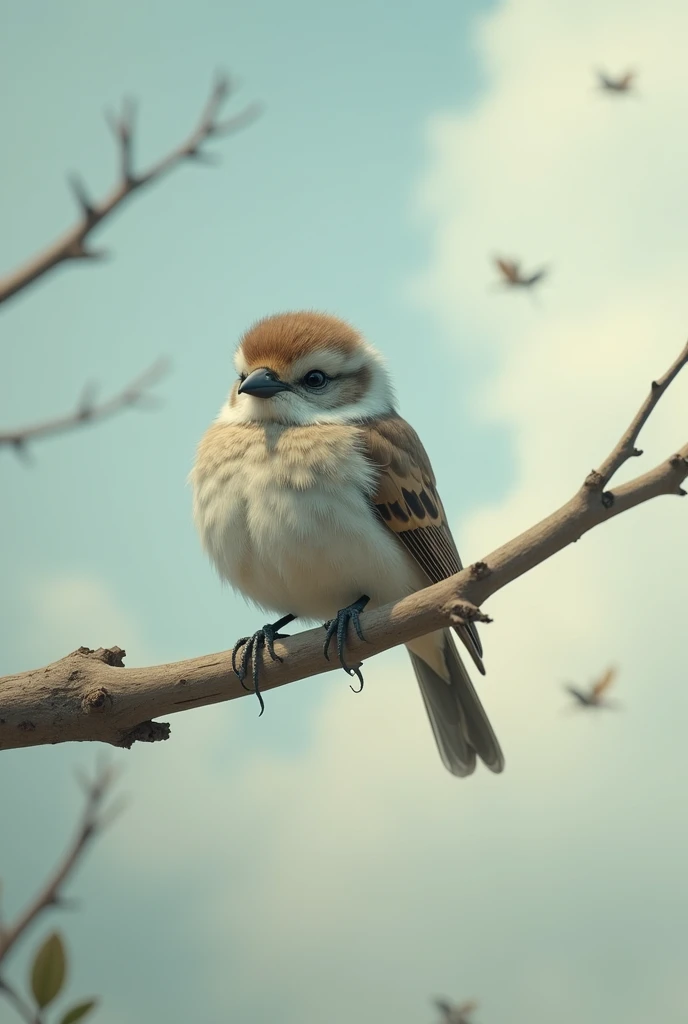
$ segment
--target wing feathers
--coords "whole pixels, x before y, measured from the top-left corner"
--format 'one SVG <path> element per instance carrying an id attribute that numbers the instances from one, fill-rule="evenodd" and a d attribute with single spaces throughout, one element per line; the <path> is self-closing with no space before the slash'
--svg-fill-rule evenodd
<path id="1" fill-rule="evenodd" d="M 410 425 L 396 414 L 362 425 L 361 430 L 367 456 L 380 472 L 374 503 L 381 522 L 394 533 L 427 577 L 429 583 L 436 583 L 460 571 L 463 566 L 448 524 L 444 508 L 437 492 L 433 470 L 419 437 Z M 475 626 L 471 624 L 456 630 L 480 671 L 484 673 L 482 662 L 482 646 Z"/>
<path id="2" fill-rule="evenodd" d="M 614 680 L 616 675 L 616 669 L 614 667 L 607 669 L 599 680 L 592 688 L 592 692 L 595 697 L 599 697 L 610 687 Z"/>

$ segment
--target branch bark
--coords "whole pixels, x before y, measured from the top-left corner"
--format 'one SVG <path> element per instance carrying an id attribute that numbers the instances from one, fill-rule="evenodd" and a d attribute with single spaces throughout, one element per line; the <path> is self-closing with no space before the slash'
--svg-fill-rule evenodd
<path id="1" fill-rule="evenodd" d="M 0 432 L 0 446 L 12 447 L 18 455 L 25 456 L 29 442 L 90 424 L 109 417 L 125 409 L 136 406 L 141 407 L 154 401 L 147 391 L 168 371 L 169 363 L 167 359 L 161 359 L 132 381 L 120 392 L 109 399 L 97 404 L 93 400 L 93 386 L 86 386 L 74 412 L 66 415 L 8 431 Z"/>
<path id="2" fill-rule="evenodd" d="M 200 706 L 237 698 L 247 695 L 231 668 L 231 653 L 227 651 L 163 665 L 140 668 L 123 668 L 124 651 L 119 648 L 93 650 L 84 647 L 45 667 L 0 679 L 0 750 L 76 740 L 95 740 L 126 747 L 137 741 L 152 742 L 169 738 L 169 725 L 151 719 Z M 648 472 L 612 490 L 606 489 L 614 473 L 637 452 L 634 444 L 643 425 L 670 384 L 688 361 L 688 343 L 667 373 L 651 387 L 650 393 L 617 445 L 597 470 L 593 470 L 570 500 L 551 515 L 454 576 L 394 603 L 361 615 L 366 642 L 350 636 L 347 646 L 351 664 L 458 621 L 483 618 L 480 606 L 490 596 L 580 538 L 590 530 L 643 503 L 663 495 L 686 495 L 682 485 L 688 476 L 688 443 Z M 322 627 L 295 635 L 274 645 L 283 662 L 264 661 L 261 667 L 261 686 L 263 691 L 339 667 L 323 658 L 323 632 Z"/>
<path id="3" fill-rule="evenodd" d="M 121 115 L 108 117 L 119 151 L 120 176 L 118 182 L 104 199 L 99 202 L 92 200 L 84 183 L 77 175 L 69 175 L 69 183 L 81 212 L 81 220 L 53 243 L 22 266 L 0 279 L 0 303 L 8 300 L 66 261 L 99 259 L 106 255 L 104 251 L 88 247 L 86 243 L 95 228 L 108 217 L 136 192 L 158 180 L 185 161 L 212 163 L 214 157 L 203 148 L 208 139 L 233 133 L 254 120 L 260 109 L 257 104 L 252 104 L 234 117 L 223 120 L 219 119 L 219 111 L 233 90 L 229 77 L 221 76 L 216 80 L 197 125 L 184 141 L 147 170 L 137 174 L 134 170 L 132 156 L 135 108 L 131 101 L 124 101 Z"/>

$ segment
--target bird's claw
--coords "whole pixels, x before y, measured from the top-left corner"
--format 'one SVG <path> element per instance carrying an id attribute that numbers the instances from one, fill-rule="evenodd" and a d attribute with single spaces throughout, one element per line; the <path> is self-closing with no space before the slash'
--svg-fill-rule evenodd
<path id="1" fill-rule="evenodd" d="M 347 663 L 345 657 L 345 651 L 346 639 L 349 622 L 353 624 L 356 634 L 361 641 L 366 641 L 360 623 L 360 614 L 370 599 L 366 594 L 352 604 L 338 611 L 336 617 L 325 623 L 326 635 L 323 651 L 325 658 L 329 661 L 329 650 L 332 639 L 336 636 L 337 644 L 337 655 L 342 667 L 349 676 L 356 675 L 360 683 L 358 690 L 351 686 L 353 692 L 360 692 L 364 684 L 364 680 L 359 666 L 350 667 Z"/>
<path id="2" fill-rule="evenodd" d="M 265 707 L 259 684 L 259 667 L 260 663 L 259 654 L 263 648 L 267 649 L 269 655 L 272 661 L 283 662 L 283 658 L 276 654 L 274 647 L 275 640 L 287 638 L 287 634 L 280 633 L 279 628 L 294 617 L 288 616 L 273 624 L 268 623 L 252 635 L 243 637 L 236 641 L 231 654 L 232 667 L 242 686 L 248 692 L 254 692 L 258 698 L 261 710 L 259 716 L 263 714 Z M 251 659 L 253 691 L 244 682 L 248 673 L 248 663 Z M 239 650 L 243 647 L 239 664 L 237 664 Z"/>

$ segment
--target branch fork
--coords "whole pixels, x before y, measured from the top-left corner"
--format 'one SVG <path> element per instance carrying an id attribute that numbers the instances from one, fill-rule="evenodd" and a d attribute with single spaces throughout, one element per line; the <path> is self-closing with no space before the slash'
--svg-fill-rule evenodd
<path id="1" fill-rule="evenodd" d="M 136 190 L 161 178 L 188 159 L 211 163 L 210 155 L 202 148 L 209 139 L 232 134 L 255 120 L 260 112 L 259 104 L 251 104 L 234 117 L 220 119 L 221 108 L 234 90 L 229 76 L 218 75 L 197 125 L 182 143 L 146 170 L 135 173 L 133 161 L 134 126 L 136 106 L 132 100 L 125 100 L 120 115 L 107 114 L 106 118 L 115 138 L 118 150 L 119 178 L 114 187 L 101 201 L 93 201 L 81 177 L 73 173 L 67 176 L 81 215 L 80 220 L 61 237 L 18 269 L 0 279 L 0 303 L 5 302 L 64 262 L 72 260 L 99 260 L 107 256 L 106 250 L 88 247 L 87 242 L 93 230 L 123 204 Z"/>

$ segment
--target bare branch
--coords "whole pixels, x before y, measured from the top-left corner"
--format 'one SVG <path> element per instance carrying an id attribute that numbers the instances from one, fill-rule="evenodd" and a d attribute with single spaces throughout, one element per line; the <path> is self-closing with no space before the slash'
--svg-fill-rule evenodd
<path id="1" fill-rule="evenodd" d="M 79 827 L 70 848 L 62 861 L 36 898 L 13 923 L 3 929 L 0 935 L 0 964 L 24 933 L 43 912 L 52 907 L 64 905 L 62 889 L 78 864 L 86 848 L 94 837 L 105 827 L 106 823 L 102 815 L 103 802 L 112 785 L 115 774 L 111 768 L 101 766 L 94 779 L 87 785 L 86 804 Z M 9 992 L 7 982 L 1 982 L 0 986 Z"/>
<path id="2" fill-rule="evenodd" d="M 29 443 L 38 439 L 67 431 L 108 418 L 125 409 L 136 406 L 144 409 L 153 399 L 147 392 L 169 369 L 169 360 L 162 358 L 131 382 L 120 392 L 99 404 L 94 401 L 94 385 L 89 383 L 85 386 L 75 411 L 66 415 L 10 431 L 0 432 L 0 447 L 10 445 L 19 456 L 26 456 Z"/>
<path id="3" fill-rule="evenodd" d="M 13 1005 L 20 1017 L 28 1024 L 41 1024 L 41 1018 L 24 999 L 11 984 L 7 982 L 4 978 L 0 977 L 0 994 L 5 996 L 6 1000 Z"/>
<path id="4" fill-rule="evenodd" d="M 95 209 L 89 196 L 85 185 L 81 178 L 76 174 L 70 174 L 68 177 L 68 182 L 73 191 L 78 204 L 81 210 L 84 221 L 88 223 L 93 223 L 95 216 Z"/>
<path id="5" fill-rule="evenodd" d="M 649 395 L 614 449 L 600 467 L 589 476 L 595 479 L 588 485 L 601 491 L 629 458 L 642 455 L 642 451 L 635 446 L 640 432 L 657 404 L 671 383 L 688 362 L 688 343 L 672 365 L 660 379 L 652 382 Z"/>
<path id="6" fill-rule="evenodd" d="M 120 180 L 132 185 L 136 184 L 133 171 L 132 150 L 133 133 L 136 110 L 136 104 L 132 99 L 124 98 L 121 115 L 119 117 L 109 112 L 105 115 L 118 144 L 120 152 Z"/>
<path id="7" fill-rule="evenodd" d="M 162 665 L 139 668 L 123 668 L 124 651 L 119 648 L 93 650 L 83 647 L 47 667 L 0 679 L 0 749 L 77 740 L 95 740 L 126 747 L 137 741 L 153 742 L 169 738 L 169 725 L 151 719 L 196 707 L 241 697 L 246 694 L 232 668 L 230 651 Z M 602 489 L 606 475 L 631 455 L 639 430 L 686 360 L 683 355 L 658 383 L 659 394 L 646 401 L 617 446 L 598 471 L 602 483 L 586 481 L 566 504 L 531 528 L 452 577 L 397 602 L 361 615 L 365 642 L 352 635 L 346 644 L 350 664 L 459 621 L 483 620 L 480 606 L 490 596 L 611 518 L 656 497 L 685 493 L 681 485 L 688 476 L 688 443 L 655 468 L 612 491 Z M 275 649 L 283 661 L 266 660 L 261 667 L 262 691 L 338 668 L 323 657 L 323 632 L 320 627 L 276 642 Z"/>
<path id="8" fill-rule="evenodd" d="M 211 138 L 235 132 L 254 120 L 260 109 L 257 104 L 252 104 L 234 117 L 223 121 L 218 120 L 219 109 L 232 92 L 230 80 L 222 75 L 217 79 L 198 123 L 187 139 L 146 171 L 136 174 L 133 167 L 134 103 L 130 100 L 125 101 L 120 116 L 106 115 L 119 148 L 119 181 L 102 201 L 93 203 L 84 184 L 78 176 L 70 175 L 69 182 L 81 212 L 81 220 L 56 241 L 23 265 L 0 280 L 0 303 L 5 302 L 66 260 L 101 259 L 106 254 L 101 250 L 94 250 L 86 245 L 86 240 L 94 229 L 124 203 L 132 193 L 141 187 L 155 182 L 183 162 L 189 160 L 209 162 L 201 147 Z"/>

